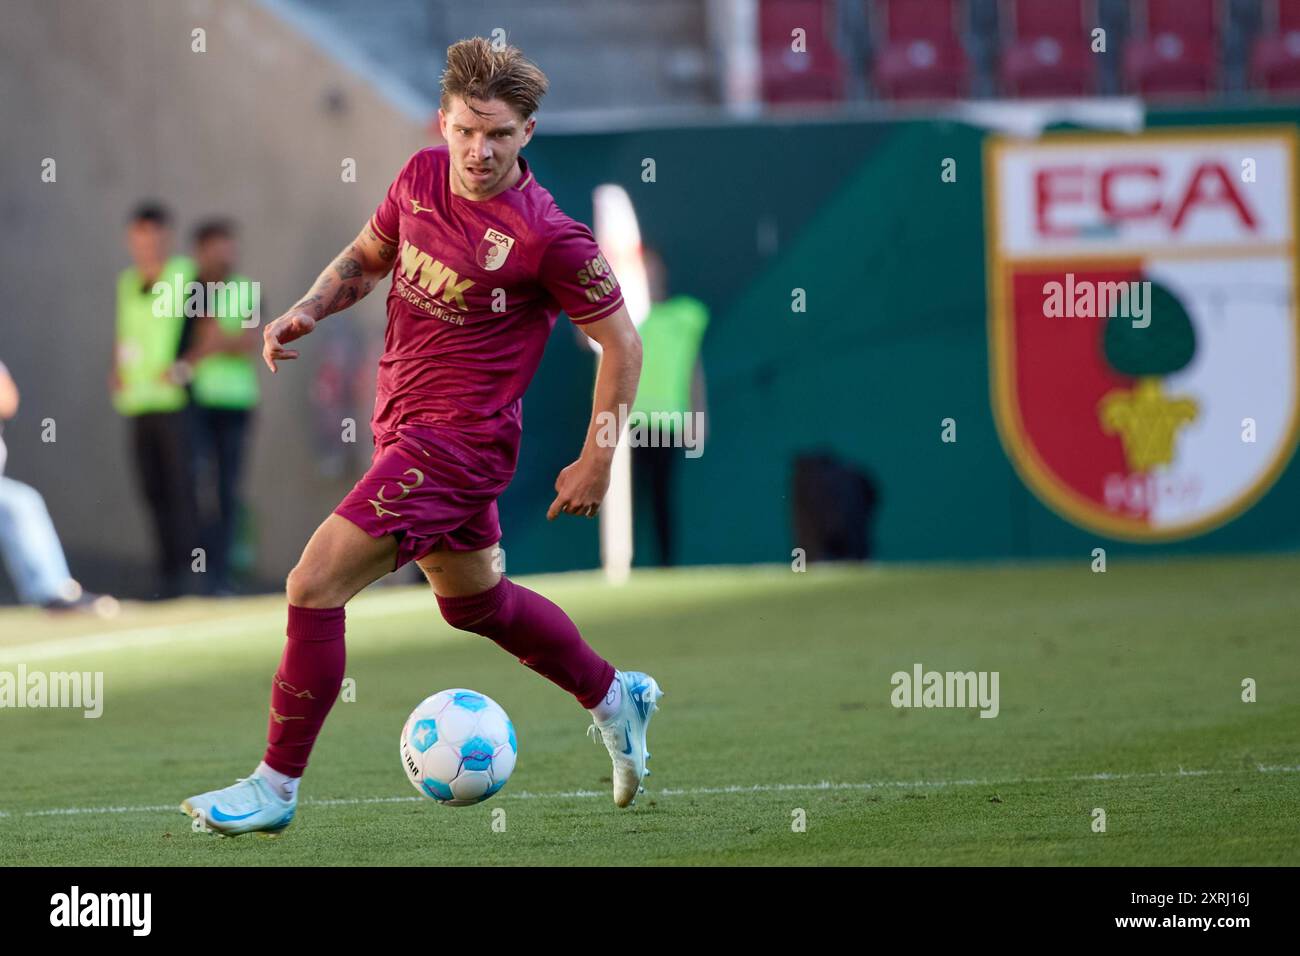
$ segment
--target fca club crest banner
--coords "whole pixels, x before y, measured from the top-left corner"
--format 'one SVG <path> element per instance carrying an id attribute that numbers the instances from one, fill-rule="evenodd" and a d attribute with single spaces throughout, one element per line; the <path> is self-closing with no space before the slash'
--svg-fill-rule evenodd
<path id="1" fill-rule="evenodd" d="M 1064 133 L 1036 140 L 990 139 L 985 156 L 991 394 L 1000 437 L 1020 476 L 1042 501 L 1075 525 L 1119 539 L 1155 541 L 1189 537 L 1222 525 L 1251 506 L 1286 467 L 1296 443 L 1300 344 L 1296 308 L 1296 131 L 1289 127 L 1221 127 L 1134 135 Z"/>

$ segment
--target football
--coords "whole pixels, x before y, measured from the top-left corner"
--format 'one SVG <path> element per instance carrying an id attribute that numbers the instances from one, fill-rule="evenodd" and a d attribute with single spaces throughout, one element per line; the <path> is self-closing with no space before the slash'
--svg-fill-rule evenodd
<path id="1" fill-rule="evenodd" d="M 424 796 L 447 806 L 469 806 L 490 798 L 504 786 L 515 766 L 517 755 L 517 739 L 512 723 L 503 708 L 486 695 L 470 690 L 458 688 L 441 691 L 425 699 L 412 711 L 401 732 L 400 753 L 403 767 L 412 785 Z"/>

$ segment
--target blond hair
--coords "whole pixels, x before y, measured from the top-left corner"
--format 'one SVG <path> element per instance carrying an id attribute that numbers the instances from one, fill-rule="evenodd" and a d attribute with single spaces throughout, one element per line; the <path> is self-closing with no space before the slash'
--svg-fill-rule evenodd
<path id="1" fill-rule="evenodd" d="M 447 49 L 446 67 L 441 77 L 442 94 L 441 105 L 445 111 L 454 95 L 467 102 L 472 99 L 483 101 L 499 99 L 507 103 L 525 120 L 535 113 L 549 85 L 546 75 L 516 47 L 508 45 L 498 51 L 486 38 L 476 37 L 458 41 Z"/>

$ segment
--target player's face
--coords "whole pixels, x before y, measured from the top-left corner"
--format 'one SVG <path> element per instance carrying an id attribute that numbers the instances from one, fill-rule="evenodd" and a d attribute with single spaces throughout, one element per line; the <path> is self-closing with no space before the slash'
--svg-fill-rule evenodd
<path id="1" fill-rule="evenodd" d="M 439 110 L 440 131 L 449 146 L 452 163 L 453 192 L 475 200 L 489 198 L 510 185 L 507 179 L 516 167 L 518 153 L 531 138 L 536 119 L 523 120 L 510 105 L 500 100 L 471 100 L 469 105 L 459 97 L 451 97 L 448 110 Z"/>

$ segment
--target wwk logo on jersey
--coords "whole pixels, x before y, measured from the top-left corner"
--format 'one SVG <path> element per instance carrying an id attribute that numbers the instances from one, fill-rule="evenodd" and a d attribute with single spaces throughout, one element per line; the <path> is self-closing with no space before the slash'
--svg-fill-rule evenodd
<path id="1" fill-rule="evenodd" d="M 399 269 L 401 277 L 410 284 L 417 285 L 432 297 L 441 293 L 442 301 L 463 310 L 468 308 L 463 293 L 474 284 L 472 280 L 461 280 L 456 272 L 409 242 L 405 239 L 401 248 Z"/>
<path id="2" fill-rule="evenodd" d="M 507 257 L 515 242 L 514 238 L 489 227 L 477 248 L 476 253 L 476 260 L 479 266 L 486 271 L 497 271 L 504 265 Z"/>

